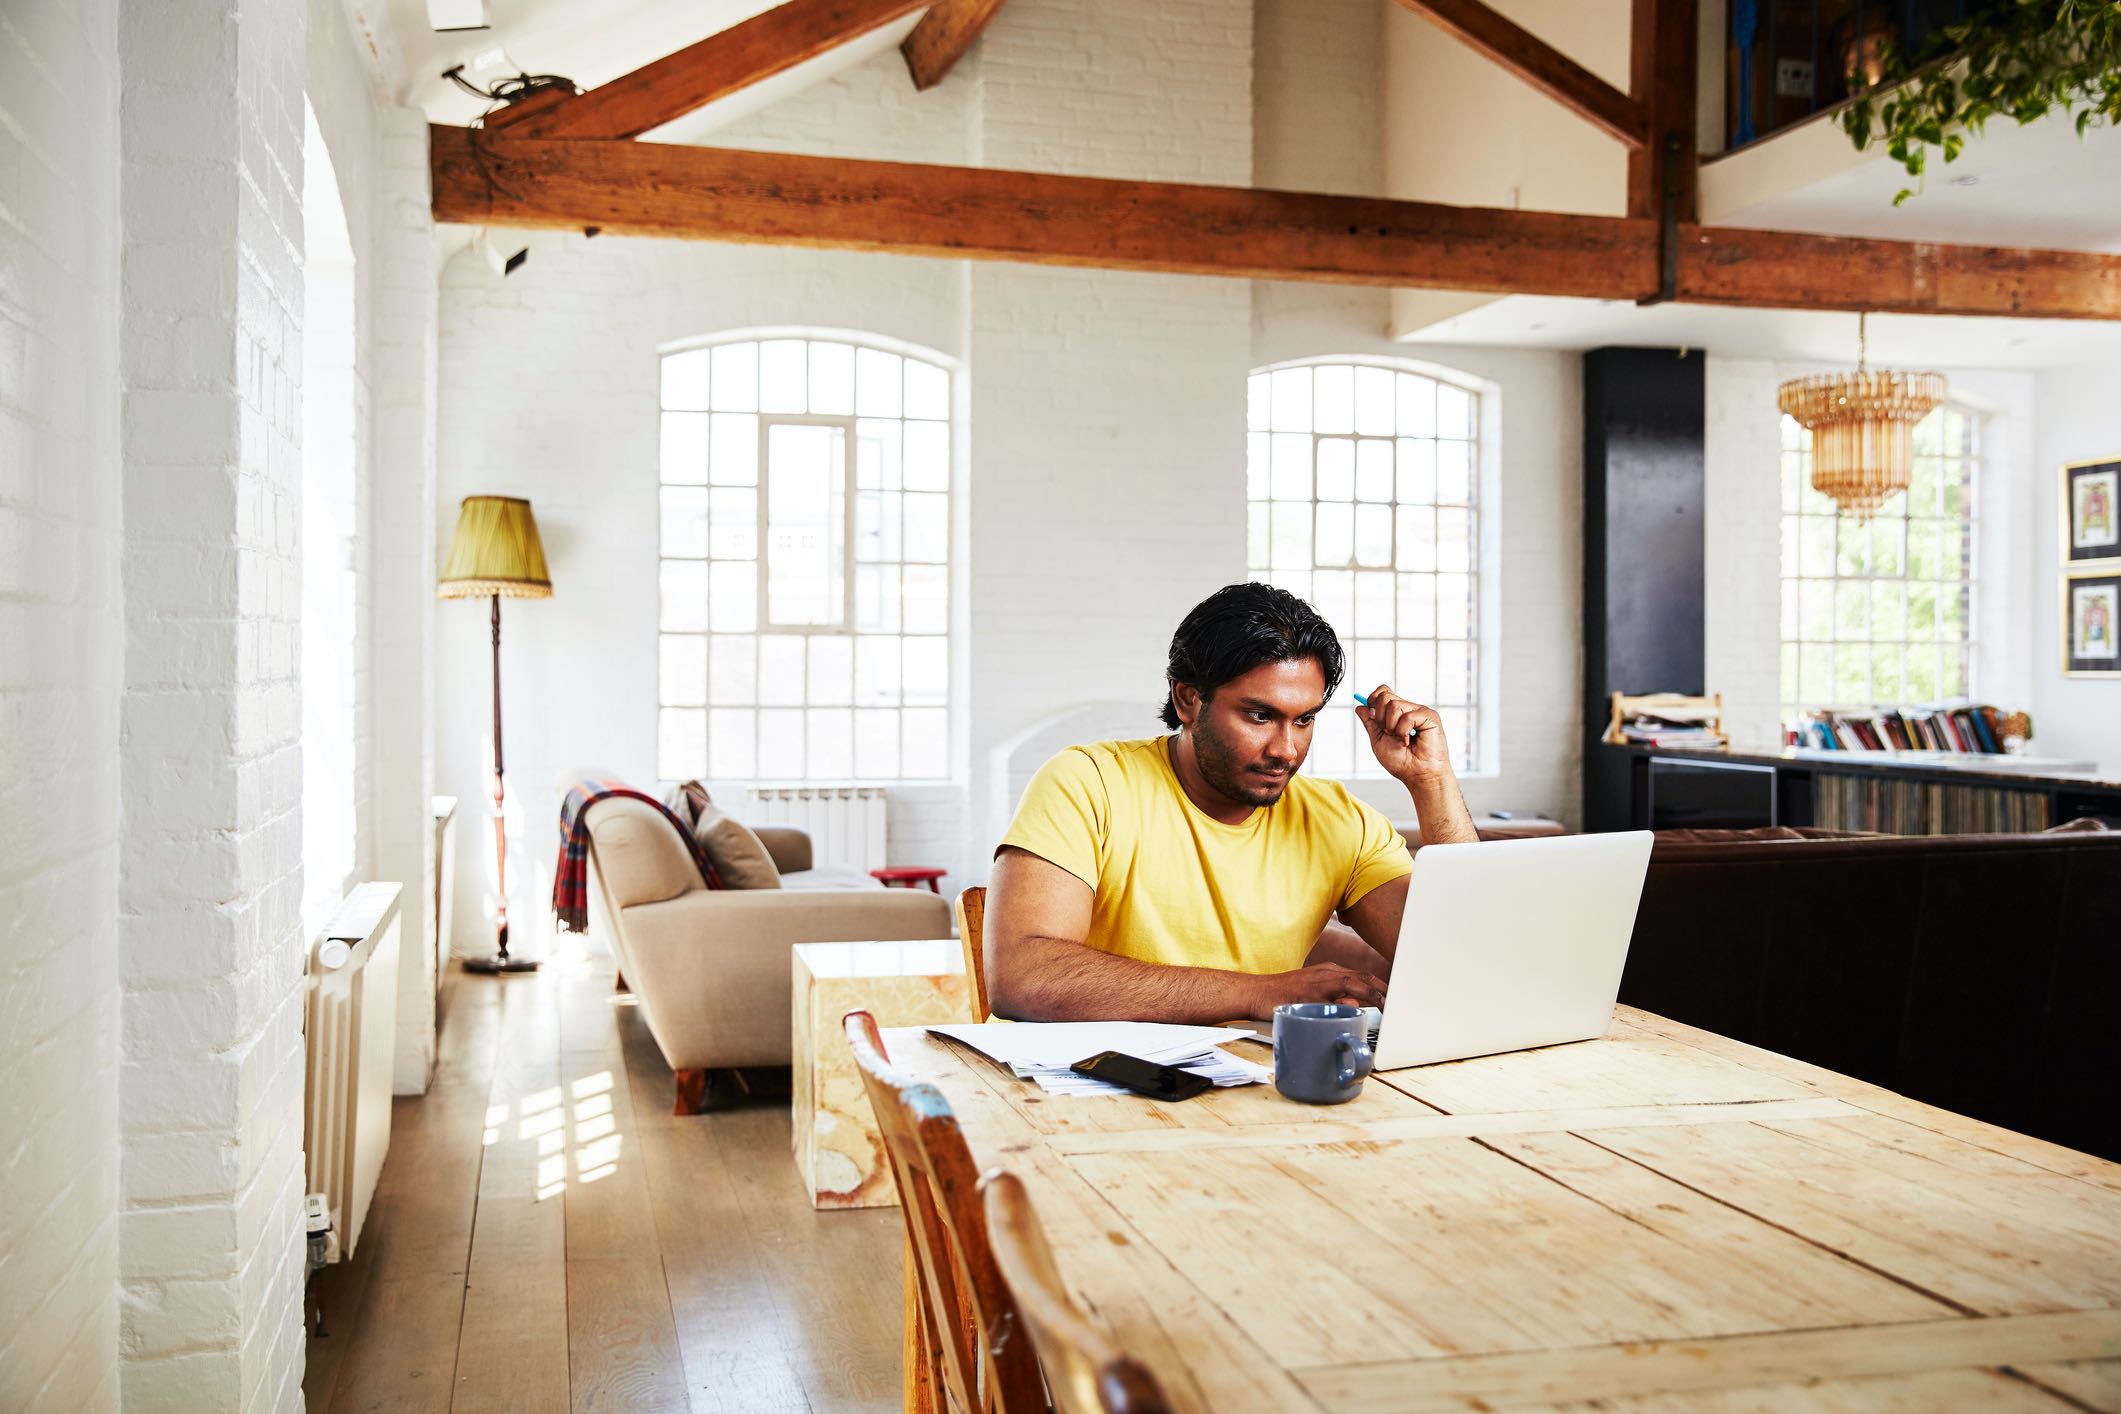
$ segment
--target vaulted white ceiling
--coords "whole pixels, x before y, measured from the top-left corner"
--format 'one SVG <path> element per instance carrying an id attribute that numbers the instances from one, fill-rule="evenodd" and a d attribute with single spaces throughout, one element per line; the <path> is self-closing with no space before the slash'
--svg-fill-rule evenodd
<path id="1" fill-rule="evenodd" d="M 356 25 L 377 37 L 386 80 L 398 102 L 422 108 L 435 123 L 465 124 L 489 107 L 440 76 L 453 65 L 485 66 L 465 75 L 474 81 L 523 71 L 568 77 L 584 88 L 593 87 L 774 7 L 780 0 L 488 0 L 490 29 L 439 33 L 430 26 L 426 0 L 347 0 Z M 920 11 L 700 110 L 650 135 L 660 141 L 699 141 L 716 128 L 860 64 L 902 40 L 924 12 Z"/>

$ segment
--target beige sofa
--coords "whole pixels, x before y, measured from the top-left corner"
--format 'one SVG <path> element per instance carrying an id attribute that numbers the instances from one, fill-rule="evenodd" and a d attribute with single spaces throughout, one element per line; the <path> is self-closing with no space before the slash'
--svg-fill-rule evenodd
<path id="1" fill-rule="evenodd" d="M 770 827 L 757 831 L 784 876 L 782 889 L 709 890 L 682 840 L 655 806 L 633 798 L 609 797 L 588 807 L 591 869 L 610 930 L 610 945 L 659 1047 L 678 1077 L 678 1113 L 694 1112 L 709 1069 L 790 1064 L 792 1011 L 790 947 L 800 942 L 942 938 L 952 933 L 948 902 L 925 890 L 887 889 L 859 870 L 812 868 L 809 837 L 800 830 Z"/>

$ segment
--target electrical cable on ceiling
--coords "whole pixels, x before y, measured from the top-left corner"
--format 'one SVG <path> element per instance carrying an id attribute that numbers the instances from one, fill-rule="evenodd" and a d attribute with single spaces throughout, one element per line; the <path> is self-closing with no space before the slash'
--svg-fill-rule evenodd
<path id="1" fill-rule="evenodd" d="M 464 77 L 465 65 L 459 64 L 444 71 L 441 76 L 472 96 L 485 100 L 491 105 L 482 118 L 499 107 L 517 103 L 537 93 L 554 88 L 563 88 L 570 93 L 580 92 L 579 87 L 570 79 L 563 76 L 522 72 L 495 80 L 490 86 L 482 88 Z"/>

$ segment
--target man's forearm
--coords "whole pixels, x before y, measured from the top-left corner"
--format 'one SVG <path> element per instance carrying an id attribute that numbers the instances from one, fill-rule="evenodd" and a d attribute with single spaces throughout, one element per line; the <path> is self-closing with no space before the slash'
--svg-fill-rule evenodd
<path id="1" fill-rule="evenodd" d="M 1213 1024 L 1250 1015 L 1256 979 L 1247 974 L 1211 969 L 1162 965 L 1108 954 L 1078 942 L 1040 936 L 1019 937 L 1009 945 L 1006 960 L 992 957 L 988 979 L 990 1002 L 996 1015 L 1020 1021 L 1129 1020 Z"/>
<path id="2" fill-rule="evenodd" d="M 1474 842 L 1479 838 L 1455 775 L 1446 775 L 1440 778 L 1430 778 L 1407 784 L 1421 825 L 1423 844 Z"/>

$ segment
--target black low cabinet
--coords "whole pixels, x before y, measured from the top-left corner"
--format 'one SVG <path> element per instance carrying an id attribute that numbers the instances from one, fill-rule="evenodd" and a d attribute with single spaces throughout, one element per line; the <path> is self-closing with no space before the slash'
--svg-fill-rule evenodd
<path id="1" fill-rule="evenodd" d="M 1892 1089 L 1917 1100 L 2120 1161 L 2121 1157 L 2121 833 L 1688 844 L 1660 840 L 1653 854 L 1619 998 L 1622 1002 Z"/>

